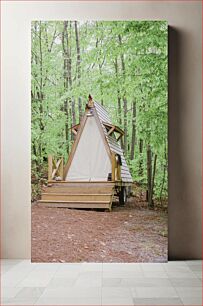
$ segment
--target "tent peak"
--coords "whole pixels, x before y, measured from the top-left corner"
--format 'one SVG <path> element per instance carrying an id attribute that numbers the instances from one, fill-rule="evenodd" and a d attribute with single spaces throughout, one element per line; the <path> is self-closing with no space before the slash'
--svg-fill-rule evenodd
<path id="1" fill-rule="evenodd" d="M 94 107 L 94 102 L 92 97 L 89 93 L 88 100 L 88 102 L 86 106 L 88 107 L 86 108 L 90 108 Z"/>

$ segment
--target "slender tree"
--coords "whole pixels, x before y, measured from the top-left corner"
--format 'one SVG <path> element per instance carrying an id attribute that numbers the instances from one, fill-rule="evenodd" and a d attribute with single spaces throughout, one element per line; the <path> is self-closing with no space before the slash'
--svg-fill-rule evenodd
<path id="1" fill-rule="evenodd" d="M 75 28 L 75 32 L 76 44 L 77 60 L 77 66 L 76 64 L 77 70 L 77 75 L 78 83 L 78 87 L 80 87 L 81 81 L 80 82 L 81 76 L 81 63 L 80 46 L 79 33 L 78 26 L 78 22 L 76 21 L 74 22 Z M 78 101 L 78 105 L 79 119 L 81 118 L 82 114 L 82 102 L 81 97 L 79 94 Z"/>
<path id="2" fill-rule="evenodd" d="M 132 131 L 131 148 L 130 159 L 133 160 L 134 158 L 135 151 L 136 139 L 136 103 L 135 99 L 133 99 L 132 106 Z"/>
<path id="3" fill-rule="evenodd" d="M 123 99 L 123 115 L 124 121 L 123 119 L 124 125 L 124 151 L 127 156 L 128 140 L 128 136 L 127 119 L 127 100 L 126 96 L 125 81 L 126 74 L 125 69 L 125 64 L 124 55 L 122 52 L 120 56 L 121 60 L 121 67 L 123 75 L 124 82 Z M 120 47 L 122 47 L 122 38 L 120 34 L 119 33 L 118 38 Z"/>

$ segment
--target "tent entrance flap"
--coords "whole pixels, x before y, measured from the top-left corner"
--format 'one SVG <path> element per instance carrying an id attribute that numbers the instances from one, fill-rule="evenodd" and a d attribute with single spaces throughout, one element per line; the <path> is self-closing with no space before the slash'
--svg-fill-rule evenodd
<path id="1" fill-rule="evenodd" d="M 102 137 L 98 126 L 94 116 L 89 116 L 87 119 L 81 135 L 75 152 L 70 165 L 68 172 L 66 176 L 66 180 L 71 181 L 107 181 L 109 173 L 111 173 L 111 162 L 109 157 Z"/>

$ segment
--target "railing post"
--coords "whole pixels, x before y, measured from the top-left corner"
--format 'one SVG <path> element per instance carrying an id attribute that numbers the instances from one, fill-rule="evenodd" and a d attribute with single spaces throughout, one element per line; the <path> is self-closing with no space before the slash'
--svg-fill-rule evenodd
<path id="1" fill-rule="evenodd" d="M 116 154 L 112 153 L 112 159 L 111 157 L 112 163 L 112 181 L 115 181 L 115 172 L 116 162 L 115 155 Z"/>
<path id="2" fill-rule="evenodd" d="M 63 181 L 64 178 L 63 169 L 63 157 L 61 157 L 61 161 L 59 167 L 59 175 Z"/>
<path id="3" fill-rule="evenodd" d="M 53 160 L 52 155 L 48 155 L 48 179 L 49 181 L 52 180 L 53 165 L 52 158 Z"/>
<path id="4" fill-rule="evenodd" d="M 121 178 L 121 167 L 120 163 L 117 163 L 117 180 L 119 180 L 120 182 Z"/>

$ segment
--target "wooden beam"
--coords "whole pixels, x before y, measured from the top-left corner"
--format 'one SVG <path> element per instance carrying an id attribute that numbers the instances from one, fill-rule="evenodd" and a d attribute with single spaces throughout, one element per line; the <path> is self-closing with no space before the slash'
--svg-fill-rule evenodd
<path id="1" fill-rule="evenodd" d="M 124 134 L 120 134 L 118 138 L 115 140 L 118 142 Z"/>
<path id="2" fill-rule="evenodd" d="M 63 157 L 61 157 L 61 161 L 59 165 L 59 175 L 63 181 L 64 178 L 63 167 Z"/>
<path id="3" fill-rule="evenodd" d="M 48 180 L 51 180 L 52 178 L 53 166 L 52 159 L 53 159 L 52 155 L 48 155 Z"/>
<path id="4" fill-rule="evenodd" d="M 77 131 L 73 128 L 72 129 L 72 133 L 75 135 L 77 135 Z"/>
<path id="5" fill-rule="evenodd" d="M 54 178 L 57 173 L 60 177 L 59 167 L 62 160 L 63 159 L 61 159 L 56 162 L 58 163 L 55 163 L 54 159 L 53 162 L 55 166 L 55 168 L 52 173 L 52 178 Z"/>
<path id="6" fill-rule="evenodd" d="M 38 201 L 38 202 L 40 206 L 43 206 L 51 208 L 52 207 L 70 208 L 81 208 L 79 209 L 86 208 L 84 209 L 88 208 L 93 209 L 91 208 L 105 209 L 109 209 L 110 212 L 111 210 L 112 201 L 110 202 L 105 201 L 101 202 L 93 203 L 89 202 L 85 202 L 81 203 L 81 200 L 79 203 L 75 202 L 59 201 L 41 200 Z"/>
<path id="7" fill-rule="evenodd" d="M 108 132 L 108 133 L 106 134 L 111 135 L 115 129 L 115 126 L 112 126 L 112 127 Z"/>
<path id="8" fill-rule="evenodd" d="M 92 96 L 89 94 L 88 101 L 88 107 L 91 108 L 95 105 L 94 104 Z"/>
<path id="9" fill-rule="evenodd" d="M 116 161 L 115 154 L 113 151 L 111 155 L 112 156 L 111 160 L 112 164 L 112 181 L 115 181 L 115 175 Z"/>

